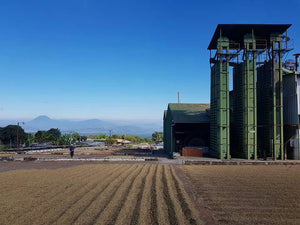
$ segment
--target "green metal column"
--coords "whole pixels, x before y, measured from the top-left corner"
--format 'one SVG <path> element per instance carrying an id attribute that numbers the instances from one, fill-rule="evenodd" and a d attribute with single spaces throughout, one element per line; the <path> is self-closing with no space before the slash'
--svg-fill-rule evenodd
<path id="1" fill-rule="evenodd" d="M 283 160 L 284 158 L 284 152 L 283 129 L 283 97 L 282 74 L 283 76 L 282 67 L 282 39 L 280 35 L 276 34 L 271 34 L 272 52 L 272 61 L 273 95 L 273 156 L 275 160 L 279 158 Z"/>
<path id="2" fill-rule="evenodd" d="M 253 33 L 244 35 L 243 58 L 243 62 L 236 64 L 233 70 L 233 79 L 234 101 L 233 118 L 234 116 L 233 127 L 233 135 L 235 139 L 235 146 L 232 146 L 232 155 L 238 158 L 253 159 L 257 159 L 257 110 L 256 87 L 256 40 Z"/>
<path id="3" fill-rule="evenodd" d="M 252 34 L 248 34 L 244 36 L 245 60 L 244 80 L 243 90 L 244 94 L 244 130 L 243 128 L 244 134 L 244 152 L 247 152 L 247 158 L 250 159 L 252 158 L 257 159 L 257 118 L 256 87 L 256 40 L 253 33 Z"/>
<path id="4" fill-rule="evenodd" d="M 229 40 L 223 36 L 218 39 L 218 45 L 217 54 L 218 58 L 214 65 L 211 69 L 211 140 L 211 145 L 212 155 L 219 158 L 223 159 L 225 158 L 230 159 L 230 129 L 230 121 L 229 90 Z"/>

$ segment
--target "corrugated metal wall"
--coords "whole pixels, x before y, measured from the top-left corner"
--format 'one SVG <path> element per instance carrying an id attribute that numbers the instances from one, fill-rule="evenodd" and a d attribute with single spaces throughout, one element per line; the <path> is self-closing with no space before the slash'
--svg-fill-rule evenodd
<path id="1" fill-rule="evenodd" d="M 299 154 L 300 150 L 299 145 L 299 132 L 298 128 L 299 122 L 299 100 L 300 96 L 299 89 L 300 91 L 299 85 L 300 87 L 299 79 L 295 73 L 291 73 L 293 74 L 288 74 L 283 76 L 283 92 L 284 114 L 284 142 L 286 143 L 285 148 L 286 154 L 288 159 L 299 159 Z"/>
<path id="2" fill-rule="evenodd" d="M 272 155 L 272 125 L 273 125 L 272 118 L 273 113 L 272 109 L 273 103 L 273 87 L 271 73 L 272 75 L 272 65 L 270 60 L 269 62 L 257 68 L 257 95 L 258 127 L 258 141 L 259 149 L 258 153 L 260 157 L 271 157 Z"/>
<path id="3" fill-rule="evenodd" d="M 277 62 L 275 65 L 275 70 L 272 66 L 272 62 L 270 61 L 258 68 L 257 72 L 258 98 L 258 131 L 259 157 L 271 157 L 279 159 L 279 157 L 283 158 L 283 130 L 281 130 L 283 126 L 283 115 L 281 115 L 281 108 L 283 108 L 283 101 L 281 98 L 282 91 L 280 81 L 279 66 Z"/>
<path id="4" fill-rule="evenodd" d="M 297 125 L 298 123 L 298 96 L 299 96 L 297 92 L 297 79 L 294 74 L 283 75 L 283 99 L 284 103 L 283 107 L 284 111 L 284 124 L 287 125 Z"/>
<path id="5" fill-rule="evenodd" d="M 210 142 L 211 154 L 213 157 L 222 158 L 230 157 L 228 154 L 230 146 L 230 123 L 229 92 L 229 66 L 227 62 L 217 61 L 211 69 L 211 102 L 210 119 L 211 123 L 210 130 Z"/>
<path id="6" fill-rule="evenodd" d="M 232 126 L 232 137 L 230 137 L 234 139 L 234 145 L 231 146 L 231 153 L 233 157 L 242 157 L 243 155 L 243 122 L 244 124 L 243 117 L 244 108 L 243 103 L 243 68 L 243 64 L 240 64 L 233 68 L 233 88 L 234 92 L 233 97 L 233 114 L 232 119 L 233 117 Z"/>
<path id="7" fill-rule="evenodd" d="M 232 146 L 231 149 L 232 156 L 240 158 L 248 158 L 246 159 L 256 158 L 257 143 L 256 136 L 257 129 L 256 118 L 256 68 L 255 61 L 248 61 L 238 64 L 233 71 L 233 83 L 234 95 L 233 124 L 233 134 L 235 142 L 235 146 Z"/>

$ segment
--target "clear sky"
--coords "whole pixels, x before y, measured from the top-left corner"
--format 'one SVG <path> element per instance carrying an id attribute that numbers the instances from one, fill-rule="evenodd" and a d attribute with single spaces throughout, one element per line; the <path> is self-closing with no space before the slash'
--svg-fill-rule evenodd
<path id="1" fill-rule="evenodd" d="M 169 102 L 177 102 L 177 91 L 181 92 L 182 103 L 208 103 L 210 97 L 209 54 L 207 47 L 218 23 L 293 23 L 288 33 L 294 40 L 294 50 L 289 57 L 296 51 L 300 52 L 300 0 L 283 1 L 273 0 L 238 0 L 217 1 L 195 0 L 148 0 L 124 1 L 78 0 L 51 0 L 47 1 L 35 0 L 0 0 L 0 75 L 1 79 L 0 96 L 0 119 L 29 119 L 41 115 L 47 115 L 52 118 L 87 119 L 94 118 L 116 120 L 135 120 L 156 121 L 162 120 L 163 111 Z"/>

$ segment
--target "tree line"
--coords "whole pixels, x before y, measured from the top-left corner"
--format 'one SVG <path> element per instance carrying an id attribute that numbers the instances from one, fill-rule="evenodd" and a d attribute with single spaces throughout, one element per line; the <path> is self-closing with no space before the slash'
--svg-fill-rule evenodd
<path id="1" fill-rule="evenodd" d="M 78 134 L 80 133 L 74 132 L 67 134 L 61 134 L 60 130 L 56 128 L 52 128 L 47 131 L 38 131 L 34 136 L 34 141 L 40 143 L 45 143 L 50 142 L 56 145 L 64 145 L 73 144 L 76 142 L 86 141 L 87 140 L 87 136 L 82 135 Z"/>
<path id="2" fill-rule="evenodd" d="M 138 136 L 130 135 L 122 135 L 114 134 L 110 136 L 104 134 L 94 135 L 89 136 L 89 137 L 81 135 L 77 132 L 73 132 L 68 134 L 62 134 L 58 128 L 52 128 L 46 131 L 39 131 L 35 133 L 26 133 L 21 126 L 13 125 L 9 125 L 5 127 L 0 127 L 0 146 L 4 146 L 12 148 L 17 147 L 17 138 L 20 146 L 30 146 L 34 143 L 50 143 L 57 146 L 62 145 L 68 145 L 73 144 L 76 142 L 86 141 L 88 137 L 94 141 L 99 141 L 104 142 L 108 145 L 115 143 L 118 139 L 122 139 L 127 140 L 133 143 L 137 143 L 148 142 L 146 143 L 155 142 L 159 142 L 163 140 L 163 133 L 157 131 L 152 134 L 152 138 L 143 138 Z"/>
<path id="3" fill-rule="evenodd" d="M 147 138 L 143 138 L 138 136 L 130 135 L 122 135 L 114 134 L 110 136 L 105 134 L 101 134 L 97 135 L 92 135 L 88 137 L 96 141 L 103 141 L 107 143 L 107 144 L 111 144 L 117 142 L 118 138 L 119 139 L 127 140 L 133 143 L 139 143 L 146 142 L 148 143 L 152 141 L 151 139 Z"/>
<path id="4" fill-rule="evenodd" d="M 29 146 L 35 143 L 50 143 L 56 145 L 67 145 L 72 144 L 78 141 L 86 141 L 88 136 L 83 136 L 76 132 L 68 134 L 62 134 L 60 130 L 56 128 L 52 128 L 47 131 L 39 131 L 35 133 L 26 133 L 22 127 L 15 125 L 8 125 L 8 126 L 0 128 L 0 141 L 2 145 L 13 148 L 18 146 L 17 141 L 19 142 L 19 146 Z"/>
<path id="5" fill-rule="evenodd" d="M 140 143 L 144 142 L 148 143 L 153 142 L 162 142 L 163 140 L 163 132 L 160 132 L 156 131 L 152 134 L 152 138 L 143 138 L 138 136 L 132 135 L 122 135 L 114 134 L 110 136 L 105 134 L 93 135 L 89 136 L 89 138 L 93 139 L 96 141 L 104 141 L 109 144 L 109 142 L 115 143 L 118 139 L 122 139 L 127 140 L 133 143 Z"/>

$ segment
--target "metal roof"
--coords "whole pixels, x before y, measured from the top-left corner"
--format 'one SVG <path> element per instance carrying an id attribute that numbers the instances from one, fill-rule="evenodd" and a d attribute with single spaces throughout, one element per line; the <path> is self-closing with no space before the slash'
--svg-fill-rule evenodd
<path id="1" fill-rule="evenodd" d="M 167 115 L 167 110 L 164 110 L 164 117 L 163 118 L 165 119 Z"/>
<path id="2" fill-rule="evenodd" d="M 170 103 L 168 106 L 168 112 L 169 110 L 172 117 L 172 118 L 175 123 L 209 123 L 209 117 L 207 111 L 210 107 L 210 104 L 194 104 Z"/>
<path id="3" fill-rule="evenodd" d="M 208 47 L 209 50 L 216 49 L 217 49 L 217 41 L 220 36 L 220 33 L 223 37 L 227 37 L 230 41 L 233 41 L 241 44 L 242 45 L 244 37 L 245 34 L 254 32 L 255 36 L 260 38 L 258 39 L 264 39 L 269 40 L 272 33 L 277 33 L 282 34 L 292 25 L 290 24 L 218 24 L 210 43 Z"/>

